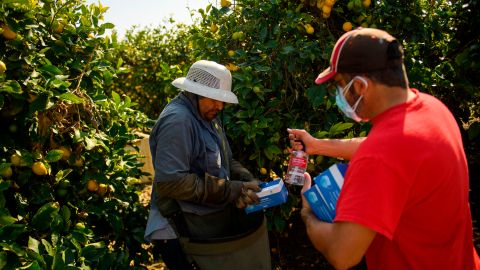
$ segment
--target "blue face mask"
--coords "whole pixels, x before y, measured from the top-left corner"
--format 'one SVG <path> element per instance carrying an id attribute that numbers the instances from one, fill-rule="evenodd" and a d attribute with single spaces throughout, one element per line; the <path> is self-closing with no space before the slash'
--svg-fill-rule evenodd
<path id="1" fill-rule="evenodd" d="M 362 100 L 363 96 L 360 96 L 359 98 L 352 107 L 350 105 L 346 99 L 345 94 L 349 89 L 352 85 L 356 78 L 360 80 L 367 85 L 365 86 L 368 87 L 368 82 L 364 79 L 361 77 L 356 76 L 358 77 L 355 77 L 343 88 L 337 85 L 336 102 L 336 103 L 339 108 L 345 115 L 346 116 L 352 119 L 357 122 L 360 122 L 362 119 L 357 115 L 356 110 L 360 101 Z"/>

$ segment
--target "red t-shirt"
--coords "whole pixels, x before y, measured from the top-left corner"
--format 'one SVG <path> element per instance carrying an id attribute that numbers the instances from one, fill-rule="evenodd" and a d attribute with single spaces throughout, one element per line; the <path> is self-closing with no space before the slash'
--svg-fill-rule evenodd
<path id="1" fill-rule="evenodd" d="M 364 225 L 378 233 L 366 253 L 366 259 L 369 270 L 384 269 L 473 269 L 473 236 L 471 215 L 469 205 L 469 181 L 467 163 L 458 126 L 450 111 L 436 98 L 411 89 L 417 96 L 411 101 L 391 108 L 371 120 L 373 126 L 367 138 L 362 144 L 351 161 L 337 205 L 337 214 L 335 221 L 347 221 Z"/>

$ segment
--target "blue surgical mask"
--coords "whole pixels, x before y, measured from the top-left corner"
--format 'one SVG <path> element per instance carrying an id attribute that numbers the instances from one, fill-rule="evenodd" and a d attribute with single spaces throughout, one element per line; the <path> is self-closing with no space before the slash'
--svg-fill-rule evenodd
<path id="1" fill-rule="evenodd" d="M 356 78 L 357 79 L 358 79 L 365 83 L 368 88 L 368 82 L 364 79 L 361 77 L 356 76 L 358 77 L 355 77 L 343 88 L 337 85 L 336 102 L 336 103 L 339 108 L 345 115 L 346 116 L 352 119 L 357 122 L 360 122 L 362 119 L 357 115 L 356 110 L 360 101 L 362 100 L 363 96 L 360 96 L 356 102 L 354 104 L 352 108 L 345 97 L 345 94 L 349 89 L 352 85 Z"/>

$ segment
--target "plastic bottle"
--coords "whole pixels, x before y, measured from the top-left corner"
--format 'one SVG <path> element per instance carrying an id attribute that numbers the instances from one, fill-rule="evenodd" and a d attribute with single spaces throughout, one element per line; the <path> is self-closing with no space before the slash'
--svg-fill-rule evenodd
<path id="1" fill-rule="evenodd" d="M 288 166 L 287 173 L 285 181 L 288 183 L 295 185 L 300 185 L 301 187 L 304 183 L 304 174 L 307 168 L 308 160 L 308 154 L 306 153 L 302 150 L 295 150 L 290 154 L 290 158 Z"/>

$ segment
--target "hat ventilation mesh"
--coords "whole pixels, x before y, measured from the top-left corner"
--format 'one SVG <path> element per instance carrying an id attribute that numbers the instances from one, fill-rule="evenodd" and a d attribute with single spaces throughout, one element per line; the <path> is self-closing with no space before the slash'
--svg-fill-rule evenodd
<path id="1" fill-rule="evenodd" d="M 220 79 L 216 77 L 208 72 L 198 68 L 190 68 L 189 70 L 186 78 L 191 81 L 193 81 L 212 88 L 219 89 L 220 89 Z"/>

